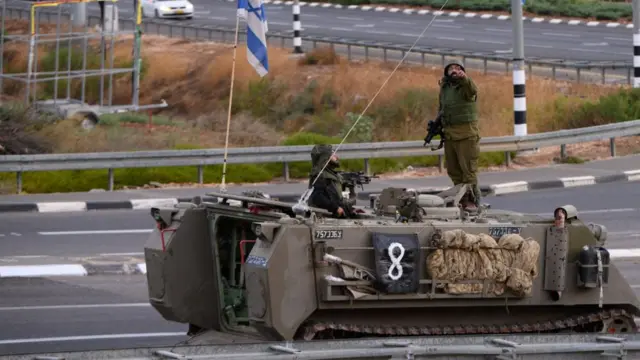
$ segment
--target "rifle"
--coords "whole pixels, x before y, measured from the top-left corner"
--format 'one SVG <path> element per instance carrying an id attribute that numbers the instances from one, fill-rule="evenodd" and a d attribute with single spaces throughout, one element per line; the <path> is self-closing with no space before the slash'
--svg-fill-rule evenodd
<path id="1" fill-rule="evenodd" d="M 442 148 L 444 145 L 444 135 L 442 125 L 442 121 L 441 121 L 443 113 L 440 111 L 434 120 L 429 120 L 427 126 L 427 134 L 425 138 L 424 137 L 424 142 L 423 146 L 426 147 L 426 145 L 430 143 L 434 136 L 439 135 L 440 137 L 440 142 L 438 146 L 434 148 L 432 145 L 431 150 L 436 150 Z"/>

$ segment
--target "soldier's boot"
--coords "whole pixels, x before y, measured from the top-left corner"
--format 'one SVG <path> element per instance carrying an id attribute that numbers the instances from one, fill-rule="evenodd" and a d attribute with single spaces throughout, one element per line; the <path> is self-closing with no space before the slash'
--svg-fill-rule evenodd
<path id="1" fill-rule="evenodd" d="M 478 186 L 469 184 L 469 189 L 467 193 L 463 197 L 460 202 L 462 206 L 463 210 L 467 211 L 474 212 L 478 211 L 478 207 L 480 206 L 480 195 Z"/>

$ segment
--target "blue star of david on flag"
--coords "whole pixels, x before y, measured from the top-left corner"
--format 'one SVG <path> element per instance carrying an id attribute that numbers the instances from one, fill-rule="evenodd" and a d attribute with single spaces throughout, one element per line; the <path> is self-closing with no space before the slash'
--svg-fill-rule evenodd
<path id="1" fill-rule="evenodd" d="M 266 14 L 264 9 L 264 5 L 261 0 L 237 0 L 237 16 L 243 19 L 247 22 L 247 56 L 249 64 L 253 67 L 261 77 L 265 76 L 268 72 L 268 56 L 266 36 L 268 29 Z"/>

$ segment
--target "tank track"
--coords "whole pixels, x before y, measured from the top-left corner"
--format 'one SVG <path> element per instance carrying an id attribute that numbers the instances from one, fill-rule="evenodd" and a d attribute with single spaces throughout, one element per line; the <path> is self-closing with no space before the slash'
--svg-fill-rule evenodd
<path id="1" fill-rule="evenodd" d="M 379 336 L 418 336 L 441 335 L 466 335 L 491 334 L 534 333 L 553 332 L 572 329 L 592 325 L 600 325 L 608 320 L 621 319 L 628 321 L 633 325 L 633 332 L 637 331 L 634 319 L 626 310 L 614 308 L 591 313 L 572 316 L 551 321 L 540 322 L 525 324 L 497 325 L 493 324 L 487 325 L 427 326 L 423 327 L 411 326 L 375 326 L 355 324 L 346 324 L 330 322 L 314 322 L 302 327 L 300 334 L 304 340 L 322 339 L 333 338 L 331 339 Z"/>

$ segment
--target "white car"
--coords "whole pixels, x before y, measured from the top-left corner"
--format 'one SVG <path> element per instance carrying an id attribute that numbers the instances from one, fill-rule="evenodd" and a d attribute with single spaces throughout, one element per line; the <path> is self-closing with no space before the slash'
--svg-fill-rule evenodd
<path id="1" fill-rule="evenodd" d="M 144 17 L 169 18 L 181 18 L 192 19 L 194 10 L 193 4 L 187 0 L 142 0 L 142 12 Z"/>

